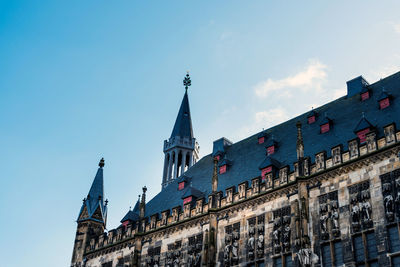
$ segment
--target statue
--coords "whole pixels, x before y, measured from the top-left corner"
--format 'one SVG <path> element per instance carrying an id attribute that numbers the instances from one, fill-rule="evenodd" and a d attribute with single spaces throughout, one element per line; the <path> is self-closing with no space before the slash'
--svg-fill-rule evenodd
<path id="1" fill-rule="evenodd" d="M 325 233 L 328 231 L 327 226 L 327 221 L 328 217 L 326 214 L 324 216 L 323 214 L 320 218 L 321 230 L 324 234 Z"/>
<path id="2" fill-rule="evenodd" d="M 358 223 L 359 221 L 359 214 L 360 210 L 358 206 L 359 205 L 353 205 L 352 208 L 351 214 L 352 218 L 352 222 L 354 223 Z"/>
<path id="3" fill-rule="evenodd" d="M 263 256 L 264 248 L 264 237 L 261 233 L 258 237 L 257 244 L 257 255 L 259 258 Z"/>
<path id="4" fill-rule="evenodd" d="M 371 220 L 370 215 L 371 210 L 371 206 L 369 202 L 370 201 L 365 201 L 362 203 L 359 204 L 363 206 L 362 207 L 363 218 L 368 221 Z"/>
<path id="5" fill-rule="evenodd" d="M 238 240 L 236 239 L 234 239 L 232 247 L 232 258 L 233 264 L 237 264 L 238 262 L 239 257 L 238 256 L 238 245 L 239 247 Z"/>
<path id="6" fill-rule="evenodd" d="M 254 258 L 254 250 L 255 240 L 254 235 L 251 235 L 248 240 L 248 244 L 247 242 L 248 248 L 248 255 L 251 260 L 255 259 Z"/>
<path id="7" fill-rule="evenodd" d="M 393 196 L 390 194 L 384 197 L 384 203 L 386 211 L 386 213 L 393 213 Z M 399 191 L 398 193 L 398 198 L 399 196 Z"/>
<path id="8" fill-rule="evenodd" d="M 224 260 L 225 266 L 230 266 L 230 252 L 231 248 L 229 244 L 226 243 L 224 250 Z"/>

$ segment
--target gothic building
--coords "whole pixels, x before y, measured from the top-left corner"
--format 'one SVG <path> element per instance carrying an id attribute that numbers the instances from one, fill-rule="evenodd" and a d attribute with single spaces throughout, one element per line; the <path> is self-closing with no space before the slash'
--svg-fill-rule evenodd
<path id="1" fill-rule="evenodd" d="M 107 202 L 104 198 L 103 185 L 104 159 L 101 160 L 92 186 L 82 205 L 77 221 L 77 229 L 71 266 L 101 267 L 144 266 L 274 266 L 278 267 L 303 266 L 400 266 L 400 132 L 395 128 L 400 126 L 400 71 L 371 85 L 361 76 L 347 82 L 347 94 L 327 104 L 235 143 L 223 138 L 214 141 L 211 153 L 199 159 L 199 147 L 193 134 L 187 89 L 191 85 L 188 74 L 184 81 L 186 91 L 170 138 L 164 142 L 165 163 L 162 173 L 162 189 L 153 199 L 146 201 L 146 186 L 133 210 L 128 211 L 117 228 L 106 231 Z"/>

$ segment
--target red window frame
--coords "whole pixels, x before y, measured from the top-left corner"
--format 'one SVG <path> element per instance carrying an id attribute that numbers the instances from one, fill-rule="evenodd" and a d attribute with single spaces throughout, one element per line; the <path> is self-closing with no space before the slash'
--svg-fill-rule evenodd
<path id="1" fill-rule="evenodd" d="M 270 167 L 267 167 L 261 170 L 262 183 L 263 182 L 265 181 L 265 176 L 272 171 L 272 166 L 268 166 Z"/>
<path id="2" fill-rule="evenodd" d="M 190 196 L 185 198 L 184 197 L 183 203 L 184 205 L 191 202 L 192 200 L 192 196 Z"/>
<path id="3" fill-rule="evenodd" d="M 369 99 L 370 96 L 368 91 L 361 94 L 361 100 L 364 101 L 368 99 Z"/>
<path id="4" fill-rule="evenodd" d="M 215 156 L 215 158 L 218 162 L 220 159 L 220 155 L 216 155 L 218 156 Z"/>
<path id="5" fill-rule="evenodd" d="M 325 133 L 329 131 L 330 129 L 330 124 L 328 123 L 326 123 L 320 126 L 321 128 L 321 133 Z"/>
<path id="6" fill-rule="evenodd" d="M 185 184 L 184 180 L 183 182 L 178 183 L 178 190 L 180 190 L 184 189 L 185 185 Z"/>
<path id="7" fill-rule="evenodd" d="M 265 137 L 259 137 L 258 140 L 258 144 L 260 144 L 264 143 L 265 139 Z"/>
<path id="8" fill-rule="evenodd" d="M 122 225 L 126 228 L 129 223 L 129 220 L 127 220 L 123 222 Z"/>
<path id="9" fill-rule="evenodd" d="M 370 128 L 369 128 L 362 130 L 358 132 L 357 131 L 357 135 L 360 140 L 360 142 L 361 144 L 366 142 L 366 134 L 370 132 Z"/>
<path id="10" fill-rule="evenodd" d="M 267 155 L 271 155 L 274 154 L 275 150 L 275 145 L 273 145 L 268 147 L 267 148 Z"/>
<path id="11" fill-rule="evenodd" d="M 311 124 L 315 122 L 316 120 L 315 115 L 311 115 L 313 116 L 308 117 L 308 124 Z"/>
<path id="12" fill-rule="evenodd" d="M 227 165 L 226 164 L 219 167 L 219 174 L 221 174 L 225 173 L 227 169 Z"/>
<path id="13" fill-rule="evenodd" d="M 390 102 L 388 97 L 379 101 L 380 109 L 384 109 L 390 106 Z"/>

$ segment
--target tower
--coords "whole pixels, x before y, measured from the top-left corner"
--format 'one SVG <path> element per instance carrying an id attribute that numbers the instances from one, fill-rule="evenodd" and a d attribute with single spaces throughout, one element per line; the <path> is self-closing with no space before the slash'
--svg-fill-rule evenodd
<path id="1" fill-rule="evenodd" d="M 163 188 L 186 171 L 189 168 L 196 163 L 199 158 L 199 146 L 194 137 L 193 133 L 188 96 L 188 87 L 191 86 L 191 81 L 188 73 L 183 81 L 185 88 L 185 92 L 170 138 L 164 141 L 164 147 L 163 151 L 165 155 L 163 172 L 162 187 Z"/>
<path id="2" fill-rule="evenodd" d="M 99 163 L 99 167 L 87 197 L 83 199 L 83 203 L 77 219 L 77 229 L 72 258 L 71 262 L 71 266 L 83 266 L 86 260 L 83 256 L 86 248 L 92 237 L 97 236 L 103 233 L 106 226 L 107 210 L 107 200 L 104 201 L 103 174 L 104 161 L 103 157 Z"/>

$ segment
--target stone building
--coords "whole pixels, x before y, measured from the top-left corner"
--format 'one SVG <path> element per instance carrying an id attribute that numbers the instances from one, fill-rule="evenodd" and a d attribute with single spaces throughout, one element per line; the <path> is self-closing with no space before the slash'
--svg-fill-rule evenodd
<path id="1" fill-rule="evenodd" d="M 197 160 L 199 147 L 194 138 L 190 115 L 188 95 L 186 91 L 170 140 L 164 142 L 165 161 L 162 179 L 162 190 L 153 199 L 146 201 L 146 186 L 134 208 L 125 215 L 116 229 L 105 232 L 107 205 L 103 192 L 103 159 L 101 162 L 92 186 L 78 216 L 76 236 L 71 266 L 103 267 L 126 266 L 282 266 L 400 266 L 400 242 L 399 233 L 400 211 L 400 132 L 396 128 L 400 123 L 400 71 L 371 85 L 361 76 L 347 82 L 347 95 L 285 122 L 235 143 L 223 138 L 213 141 L 213 152 Z M 183 84 L 190 87 L 190 79 L 188 75 Z"/>

